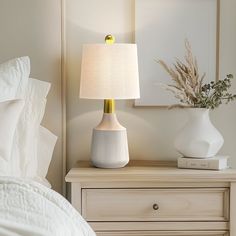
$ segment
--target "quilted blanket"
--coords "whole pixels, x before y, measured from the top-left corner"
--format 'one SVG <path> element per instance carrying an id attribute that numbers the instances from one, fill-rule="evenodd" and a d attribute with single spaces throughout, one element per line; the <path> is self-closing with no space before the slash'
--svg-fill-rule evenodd
<path id="1" fill-rule="evenodd" d="M 52 190 L 40 184 L 30 180 L 17 178 L 0 177 L 0 236 L 76 236 L 95 236 L 94 232 L 82 217 L 64 197 Z"/>

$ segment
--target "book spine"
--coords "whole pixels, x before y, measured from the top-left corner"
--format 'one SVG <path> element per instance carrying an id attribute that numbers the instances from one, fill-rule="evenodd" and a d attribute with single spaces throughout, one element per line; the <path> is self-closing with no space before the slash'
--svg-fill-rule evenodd
<path id="1" fill-rule="evenodd" d="M 204 169 L 219 170 L 225 168 L 227 167 L 225 166 L 220 166 L 220 164 L 218 160 L 209 160 L 211 161 L 205 160 L 198 160 L 183 158 L 179 158 L 178 161 L 178 166 L 179 168 L 196 169 Z"/>

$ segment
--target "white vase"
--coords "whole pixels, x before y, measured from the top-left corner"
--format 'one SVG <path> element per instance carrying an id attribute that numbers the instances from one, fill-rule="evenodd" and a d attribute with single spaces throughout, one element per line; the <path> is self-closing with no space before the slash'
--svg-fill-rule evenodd
<path id="1" fill-rule="evenodd" d="M 186 157 L 199 158 L 207 158 L 215 156 L 218 152 L 222 146 L 224 142 L 224 140 L 222 136 L 216 128 L 214 127 L 209 118 L 209 110 L 202 108 L 188 108 L 184 110 L 186 110 L 188 114 L 188 118 L 189 118 L 187 123 L 179 133 L 175 140 L 175 147 L 182 155 Z"/>

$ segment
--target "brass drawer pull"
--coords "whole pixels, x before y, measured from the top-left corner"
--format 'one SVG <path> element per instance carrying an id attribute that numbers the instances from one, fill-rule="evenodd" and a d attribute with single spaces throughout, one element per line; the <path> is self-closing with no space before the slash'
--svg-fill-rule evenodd
<path id="1" fill-rule="evenodd" d="M 153 204 L 153 208 L 154 210 L 158 210 L 159 209 L 159 205 L 157 204 Z"/>

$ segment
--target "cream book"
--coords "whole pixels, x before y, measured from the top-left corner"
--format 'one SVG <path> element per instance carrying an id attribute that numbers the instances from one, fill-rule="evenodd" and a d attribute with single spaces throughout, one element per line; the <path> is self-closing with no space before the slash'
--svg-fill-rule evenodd
<path id="1" fill-rule="evenodd" d="M 218 170 L 222 170 L 228 168 L 228 162 L 229 156 L 215 156 L 215 157 L 204 159 L 190 158 L 182 157 L 178 158 L 178 168 L 195 169 L 199 169 Z"/>

